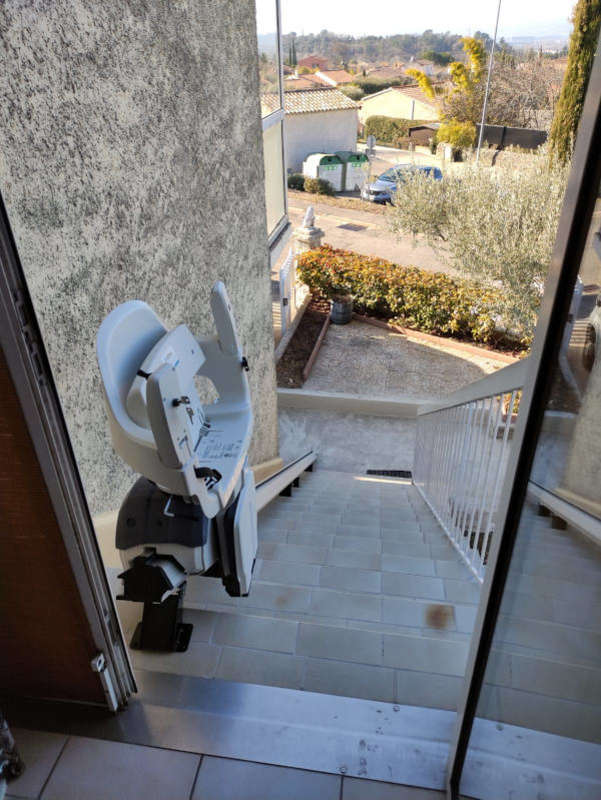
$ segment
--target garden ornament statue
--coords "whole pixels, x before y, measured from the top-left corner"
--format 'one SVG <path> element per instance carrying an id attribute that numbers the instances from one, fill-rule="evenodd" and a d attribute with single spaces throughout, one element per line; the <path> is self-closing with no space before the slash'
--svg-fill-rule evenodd
<path id="1" fill-rule="evenodd" d="M 315 214 L 313 206 L 309 206 L 306 211 L 303 222 L 303 228 L 310 229 L 315 227 Z"/>
<path id="2" fill-rule="evenodd" d="M 123 599 L 144 603 L 144 614 L 131 646 L 161 650 L 186 650 L 192 625 L 181 625 L 181 606 L 187 575 L 205 573 L 221 578 L 226 592 L 233 597 L 248 595 L 257 547 L 257 522 L 254 478 L 246 457 L 254 424 L 247 376 L 248 364 L 241 350 L 225 285 L 218 281 L 211 291 L 210 304 L 218 335 L 197 340 L 184 323 L 169 331 L 147 303 L 134 299 L 115 308 L 101 324 L 97 339 L 97 352 L 113 446 L 126 463 L 140 475 L 123 502 L 117 519 L 116 542 L 125 570 L 120 576 L 124 584 Z M 195 383 L 196 374 L 213 382 L 219 396 L 214 403 L 202 405 Z"/>

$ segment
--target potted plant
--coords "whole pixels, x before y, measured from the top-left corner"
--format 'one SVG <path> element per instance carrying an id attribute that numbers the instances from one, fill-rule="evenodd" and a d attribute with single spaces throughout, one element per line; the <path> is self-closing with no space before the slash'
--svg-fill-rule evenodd
<path id="1" fill-rule="evenodd" d="M 346 324 L 351 321 L 353 312 L 353 298 L 350 291 L 350 287 L 344 280 L 343 276 L 334 274 L 330 270 L 330 279 L 327 286 L 327 296 L 330 301 L 331 308 L 330 313 L 331 322 L 335 324 Z"/>

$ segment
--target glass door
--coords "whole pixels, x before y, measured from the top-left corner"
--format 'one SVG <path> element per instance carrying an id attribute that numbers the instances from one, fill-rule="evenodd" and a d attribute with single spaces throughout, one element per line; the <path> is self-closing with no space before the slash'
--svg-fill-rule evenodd
<path id="1" fill-rule="evenodd" d="M 505 521 L 502 535 L 493 543 L 468 664 L 466 686 L 451 754 L 448 795 L 486 799 L 555 800 L 601 798 L 601 196 L 601 58 L 597 55 L 580 126 L 550 274 L 547 283 L 515 435 L 516 442 L 503 491 L 500 519 Z"/>
<path id="2" fill-rule="evenodd" d="M 101 559 L 87 503 L 39 326 L 3 203 L 0 196 L 0 368 L 2 379 L 2 450 L 3 462 L 2 487 L 4 577 L 2 603 L 5 616 L 1 639 L 6 646 L 5 673 L 10 689 L 17 694 L 106 705 L 112 712 L 125 705 L 136 687 L 123 636 Z"/>

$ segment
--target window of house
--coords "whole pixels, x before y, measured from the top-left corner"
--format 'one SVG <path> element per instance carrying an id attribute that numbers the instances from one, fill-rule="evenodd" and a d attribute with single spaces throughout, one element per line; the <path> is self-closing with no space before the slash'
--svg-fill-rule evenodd
<path id="1" fill-rule="evenodd" d="M 265 189 L 267 224 L 270 248 L 276 247 L 288 225 L 287 210 L 286 177 L 284 149 L 284 118 L 281 43 L 280 0 L 256 0 L 259 61 L 260 94 L 265 172 Z"/>

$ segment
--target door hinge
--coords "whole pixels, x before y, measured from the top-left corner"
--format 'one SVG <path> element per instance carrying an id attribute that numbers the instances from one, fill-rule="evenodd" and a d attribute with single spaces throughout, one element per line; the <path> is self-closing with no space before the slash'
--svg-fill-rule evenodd
<path id="1" fill-rule="evenodd" d="M 91 660 L 91 667 L 93 672 L 100 673 L 106 670 L 106 661 L 104 653 L 100 652 Z"/>
<path id="2" fill-rule="evenodd" d="M 98 674 L 110 709 L 112 711 L 117 711 L 119 706 L 116 695 L 111 676 L 107 668 L 107 663 L 104 653 L 100 652 L 90 661 L 92 671 Z"/>
<path id="3" fill-rule="evenodd" d="M 28 305 L 23 290 L 17 286 L 13 291 L 14 306 L 20 326 L 21 334 L 26 345 L 36 377 L 40 383 L 44 383 L 45 379 L 39 347 L 38 339 L 30 320 L 28 312 Z"/>

